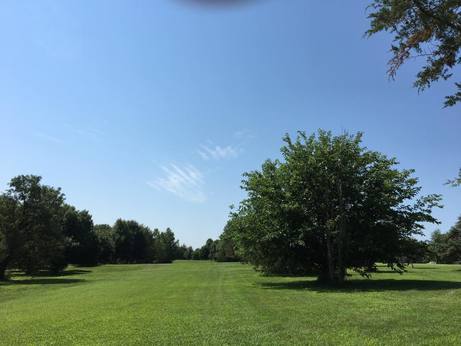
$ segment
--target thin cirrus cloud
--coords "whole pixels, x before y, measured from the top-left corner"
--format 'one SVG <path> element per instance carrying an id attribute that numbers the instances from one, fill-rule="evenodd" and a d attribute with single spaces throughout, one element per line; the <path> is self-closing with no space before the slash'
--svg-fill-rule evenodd
<path id="1" fill-rule="evenodd" d="M 42 140 L 56 144 L 61 144 L 64 142 L 59 138 L 55 137 L 46 133 L 40 132 L 35 132 L 34 135 L 38 138 L 42 139 Z"/>
<path id="2" fill-rule="evenodd" d="M 241 141 L 244 141 L 254 139 L 256 136 L 254 132 L 248 129 L 242 129 L 235 132 L 234 132 L 233 136 L 237 139 Z"/>
<path id="3" fill-rule="evenodd" d="M 229 145 L 224 147 L 217 145 L 201 145 L 199 151 L 198 149 L 198 154 L 205 160 L 219 160 L 223 159 L 236 158 L 239 154 L 238 150 L 234 147 Z"/>
<path id="4" fill-rule="evenodd" d="M 168 192 L 186 201 L 198 203 L 202 203 L 206 201 L 206 196 L 203 190 L 204 184 L 204 178 L 202 173 L 197 168 L 190 164 L 182 166 L 179 166 L 175 164 L 171 164 L 166 166 L 162 166 L 161 169 L 164 175 L 146 183 L 151 187 L 157 190 Z"/>

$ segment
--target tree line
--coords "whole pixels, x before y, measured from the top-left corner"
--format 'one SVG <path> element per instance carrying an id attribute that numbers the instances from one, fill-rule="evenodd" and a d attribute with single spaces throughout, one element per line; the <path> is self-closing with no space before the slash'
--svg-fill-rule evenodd
<path id="1" fill-rule="evenodd" d="M 426 223 L 439 223 L 432 214 L 434 208 L 440 207 L 441 195 L 423 195 L 413 170 L 399 169 L 397 160 L 362 146 L 362 133 L 336 135 L 322 130 L 312 136 L 300 131 L 295 139 L 287 135 L 281 149 L 282 159 L 265 161 L 260 170 L 245 173 L 242 187 L 248 195 L 231 214 L 222 234 L 217 240 L 209 239 L 198 249 L 179 244 L 172 230 L 168 228 L 164 231 L 154 230 L 135 221 L 118 219 L 114 225 L 94 225 L 90 213 L 67 204 L 62 190 L 42 184 L 39 176 L 21 175 L 12 179 L 7 190 L 0 195 L 0 278 L 4 280 L 7 269 L 18 269 L 32 275 L 40 271 L 60 272 L 69 264 L 88 266 L 109 263 L 169 263 L 177 259 L 195 260 L 240 261 L 250 263 L 263 272 L 291 274 L 316 274 L 320 280 L 337 283 L 344 281 L 348 268 L 367 276 L 376 269 L 376 262 L 385 263 L 394 270 L 403 272 L 407 263 L 435 261 L 439 263 L 461 263 L 461 218 L 448 233 L 434 232 L 430 241 L 422 241 L 415 238 L 422 235 Z"/>
<path id="2" fill-rule="evenodd" d="M 114 225 L 94 225 L 91 214 L 85 210 L 78 210 L 65 202 L 65 197 L 61 189 L 41 184 L 41 177 L 32 175 L 21 175 L 12 179 L 7 190 L 0 195 L 0 279 L 5 279 L 7 269 L 17 269 L 32 275 L 44 270 L 55 273 L 62 271 L 69 264 L 84 266 L 111 263 L 169 263 L 177 259 L 207 259 L 226 260 L 234 255 L 229 249 L 229 243 L 224 240 L 212 241 L 212 245 L 194 250 L 191 246 L 180 245 L 173 231 L 168 228 L 164 231 L 154 230 L 135 221 L 118 219 Z"/>
<path id="3" fill-rule="evenodd" d="M 207 239 L 206 243 L 201 247 L 193 251 L 191 259 L 196 260 L 213 260 L 219 262 L 237 262 L 242 260 L 237 253 L 235 243 L 231 238 L 227 237 L 226 230 L 223 234 L 219 239 L 215 240 L 211 239 Z"/>
<path id="4" fill-rule="evenodd" d="M 454 226 L 447 232 L 443 234 L 439 229 L 433 232 L 430 240 L 427 244 L 427 254 L 429 260 L 439 263 L 450 264 L 457 263 L 461 264 L 461 216 L 460 216 Z"/>

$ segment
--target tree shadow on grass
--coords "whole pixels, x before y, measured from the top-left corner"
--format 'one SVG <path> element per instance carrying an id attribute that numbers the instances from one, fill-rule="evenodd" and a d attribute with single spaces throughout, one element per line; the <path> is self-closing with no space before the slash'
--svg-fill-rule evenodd
<path id="1" fill-rule="evenodd" d="M 82 279 L 56 278 L 32 278 L 30 279 L 11 280 L 5 281 L 0 281 L 0 287 L 2 286 L 19 285 L 41 285 L 70 284 L 81 283 L 87 281 Z"/>
<path id="2" fill-rule="evenodd" d="M 428 291 L 454 289 L 461 289 L 461 282 L 447 281 L 421 280 L 395 280 L 391 279 L 381 280 L 367 280 L 350 280 L 339 286 L 323 284 L 317 281 L 307 280 L 302 281 L 280 282 L 267 282 L 259 283 L 260 286 L 265 289 L 273 289 L 282 290 L 286 289 L 291 290 L 306 290 L 318 292 L 352 293 L 357 292 L 397 291 L 405 291 L 409 290 Z"/>
<path id="3" fill-rule="evenodd" d="M 8 273 L 10 279 L 4 281 L 0 281 L 0 286 L 15 285 L 43 285 L 66 284 L 71 284 L 80 283 L 86 281 L 86 280 L 78 278 L 66 278 L 67 276 L 80 275 L 87 274 L 92 272 L 91 270 L 79 269 L 69 269 L 57 274 L 53 274 L 47 271 L 41 271 L 33 275 L 28 275 L 21 271 L 17 270 L 10 270 Z"/>
<path id="4" fill-rule="evenodd" d="M 38 277 L 61 277 L 86 274 L 93 272 L 91 270 L 75 269 L 70 269 L 64 271 L 60 273 L 51 273 L 48 271 L 41 271 L 32 275 L 28 275 L 22 271 L 14 270 L 9 271 L 9 275 L 12 277 L 31 277 L 29 276 Z"/>

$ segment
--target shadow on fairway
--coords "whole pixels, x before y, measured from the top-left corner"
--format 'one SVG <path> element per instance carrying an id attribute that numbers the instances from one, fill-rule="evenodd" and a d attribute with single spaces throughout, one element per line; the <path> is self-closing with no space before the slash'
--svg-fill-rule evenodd
<path id="1" fill-rule="evenodd" d="M 71 270 L 66 270 L 63 272 L 55 274 L 53 274 L 47 271 L 41 271 L 33 275 L 28 275 L 23 272 L 14 270 L 10 271 L 10 275 L 13 277 L 24 277 L 26 276 L 31 277 L 29 276 L 38 277 L 63 277 L 67 276 L 78 275 L 87 274 L 92 272 L 91 270 L 75 269 L 69 269 Z"/>
<path id="2" fill-rule="evenodd" d="M 54 278 L 30 278 L 32 279 L 0 281 L 0 287 L 2 286 L 17 285 L 45 285 L 66 284 L 72 284 L 84 282 L 86 281 L 82 279 Z"/>
<path id="3" fill-rule="evenodd" d="M 72 284 L 79 283 L 87 281 L 79 278 L 65 278 L 68 276 L 80 275 L 87 274 L 92 272 L 91 270 L 77 269 L 70 269 L 58 274 L 52 274 L 47 271 L 42 271 L 33 275 L 34 276 L 27 275 L 23 272 L 15 270 L 11 270 L 9 273 L 10 279 L 5 281 L 0 281 L 0 286 L 15 285 L 44 285 L 67 284 Z M 29 278 L 21 279 L 25 277 Z"/>
<path id="4" fill-rule="evenodd" d="M 306 281 L 278 282 L 267 282 L 259 283 L 259 286 L 265 289 L 274 289 L 281 290 L 285 289 L 294 290 L 307 290 L 319 292 L 328 292 L 345 293 L 362 292 L 385 291 L 397 291 L 414 290 L 427 291 L 453 289 L 461 289 L 461 282 L 424 280 L 397 280 L 388 279 L 384 280 L 352 280 L 347 282 L 340 286 L 322 284 L 316 281 Z"/>

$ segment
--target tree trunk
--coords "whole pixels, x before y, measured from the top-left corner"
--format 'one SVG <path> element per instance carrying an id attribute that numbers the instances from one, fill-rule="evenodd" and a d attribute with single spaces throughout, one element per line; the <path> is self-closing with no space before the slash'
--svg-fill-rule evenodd
<path id="1" fill-rule="evenodd" d="M 8 257 L 1 261 L 0 262 L 0 281 L 2 281 L 6 280 L 6 271 L 8 267 L 9 262 L 9 258 Z"/>
<path id="2" fill-rule="evenodd" d="M 345 278 L 346 272 L 346 268 L 344 262 L 345 235 L 345 230 L 344 217 L 345 209 L 343 195 L 342 187 L 342 183 L 339 181 L 338 186 L 339 203 L 340 215 L 338 225 L 337 248 L 338 252 L 337 256 L 338 256 L 337 270 L 336 275 L 337 275 L 336 280 L 339 283 L 343 283 Z"/>
<path id="3" fill-rule="evenodd" d="M 327 243 L 327 252 L 328 272 L 328 280 L 330 283 L 334 283 L 335 279 L 335 275 L 333 253 L 331 236 L 327 233 L 326 241 Z"/>

